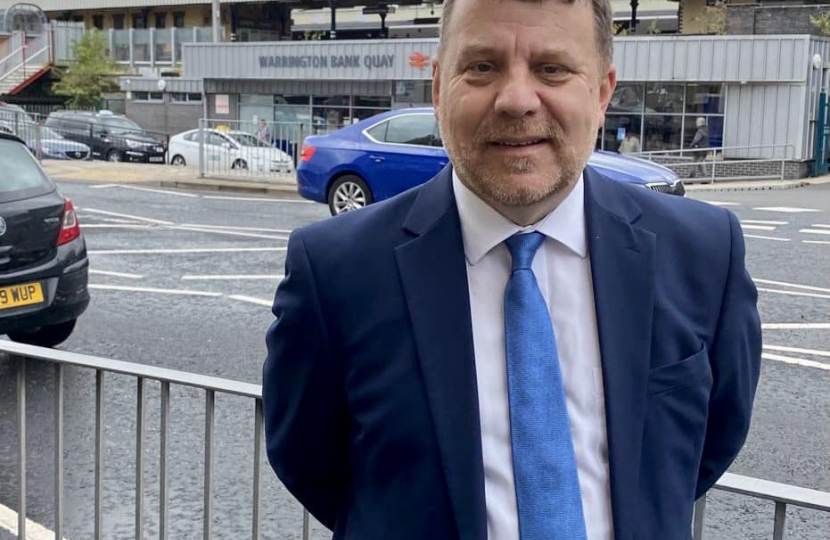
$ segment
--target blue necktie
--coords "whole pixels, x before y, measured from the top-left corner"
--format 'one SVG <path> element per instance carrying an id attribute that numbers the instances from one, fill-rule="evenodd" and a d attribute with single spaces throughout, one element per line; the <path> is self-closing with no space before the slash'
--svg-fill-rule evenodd
<path id="1" fill-rule="evenodd" d="M 521 540 L 587 540 L 578 475 L 552 321 L 531 266 L 534 257 L 545 238 L 540 232 L 514 235 L 505 241 L 512 258 L 512 271 L 506 287 L 504 305 L 506 358 L 514 477 Z"/>

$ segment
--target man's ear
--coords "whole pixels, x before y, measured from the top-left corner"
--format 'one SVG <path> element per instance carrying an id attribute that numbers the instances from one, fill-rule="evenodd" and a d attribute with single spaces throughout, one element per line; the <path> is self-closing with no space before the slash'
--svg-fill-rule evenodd
<path id="1" fill-rule="evenodd" d="M 605 121 L 605 114 L 617 84 L 616 72 L 616 68 L 614 64 L 610 64 L 607 72 L 601 77 L 599 89 L 599 125 L 602 126 Z"/>
<path id="2" fill-rule="evenodd" d="M 432 101 L 436 118 L 438 118 L 440 90 L 440 66 L 439 62 L 436 58 L 432 63 Z"/>

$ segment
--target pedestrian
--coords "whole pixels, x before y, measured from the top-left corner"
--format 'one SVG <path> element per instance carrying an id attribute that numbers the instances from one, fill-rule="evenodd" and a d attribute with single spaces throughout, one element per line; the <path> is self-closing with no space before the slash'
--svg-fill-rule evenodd
<path id="1" fill-rule="evenodd" d="M 271 134 L 267 123 L 265 119 L 260 119 L 258 126 L 255 132 L 255 137 L 260 140 L 270 145 L 271 143 Z"/>
<path id="2" fill-rule="evenodd" d="M 623 141 L 621 141 L 618 151 L 622 154 L 635 154 L 641 151 L 640 141 L 638 137 L 631 131 L 626 131 Z"/>
<path id="3" fill-rule="evenodd" d="M 692 173 L 693 177 L 699 176 L 704 177 L 708 176 L 704 163 L 708 152 L 709 142 L 708 129 L 705 117 L 698 117 L 696 120 L 696 130 L 689 148 L 702 149 L 694 152 L 694 159 L 697 164 Z"/>
<path id="4" fill-rule="evenodd" d="M 427 183 L 390 200 L 294 230 L 288 243 L 284 278 L 276 291 L 263 375 L 263 403 L 268 460 L 285 486 L 339 540 L 571 540 L 690 539 L 693 504 L 725 471 L 745 442 L 759 369 L 761 343 L 756 291 L 744 265 L 744 240 L 736 216 L 722 208 L 610 180 L 586 164 L 617 80 L 612 61 L 612 11 L 609 0 L 444 0 L 440 45 L 433 63 L 433 99 L 450 165 Z"/>

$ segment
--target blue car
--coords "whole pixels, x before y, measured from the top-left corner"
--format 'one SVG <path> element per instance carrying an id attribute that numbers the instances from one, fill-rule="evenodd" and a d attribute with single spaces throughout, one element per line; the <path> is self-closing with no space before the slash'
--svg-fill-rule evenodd
<path id="1" fill-rule="evenodd" d="M 406 190 L 424 183 L 436 175 L 449 161 L 441 142 L 437 124 L 432 108 L 411 108 L 383 113 L 330 134 L 307 137 L 304 142 L 300 161 L 297 167 L 298 191 L 305 198 L 327 204 L 334 215 L 392 197 Z M 632 183 L 664 193 L 684 195 L 685 189 L 678 176 L 671 170 L 655 163 L 610 152 L 595 151 L 587 163 L 610 178 L 623 182 Z"/>

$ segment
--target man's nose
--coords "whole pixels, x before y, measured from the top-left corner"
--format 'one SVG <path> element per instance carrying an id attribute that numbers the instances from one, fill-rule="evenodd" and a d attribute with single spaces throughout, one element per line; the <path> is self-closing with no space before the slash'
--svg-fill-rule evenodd
<path id="1" fill-rule="evenodd" d="M 532 74 L 525 68 L 515 66 L 507 74 L 496 98 L 495 109 L 498 114 L 505 114 L 515 118 L 522 118 L 527 115 L 537 113 L 541 105 Z"/>

